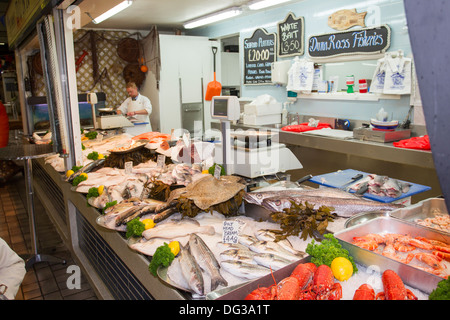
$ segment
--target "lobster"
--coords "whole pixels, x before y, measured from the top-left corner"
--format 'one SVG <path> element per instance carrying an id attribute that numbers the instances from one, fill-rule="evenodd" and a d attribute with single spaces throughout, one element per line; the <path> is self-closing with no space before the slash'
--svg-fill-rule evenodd
<path id="1" fill-rule="evenodd" d="M 278 283 L 269 287 L 260 287 L 256 289 L 246 296 L 244 300 L 299 300 L 301 292 L 300 283 L 298 279 L 294 277 L 290 276 L 285 278 Z"/>
<path id="2" fill-rule="evenodd" d="M 375 292 L 373 288 L 368 284 L 362 284 L 355 292 L 353 298 L 353 300 L 375 300 Z"/>
<path id="3" fill-rule="evenodd" d="M 245 300 L 272 300 L 272 293 L 270 288 L 265 287 L 261 287 L 254 290 L 249 294 L 245 297 Z"/>
<path id="4" fill-rule="evenodd" d="M 382 280 L 384 292 L 381 292 L 376 295 L 375 299 L 388 300 L 417 300 L 418 298 L 408 289 L 406 289 L 400 277 L 394 271 L 390 270 L 385 270 L 382 275 Z"/>
<path id="5" fill-rule="evenodd" d="M 313 278 L 302 292 L 300 296 L 300 300 L 340 300 L 342 297 L 342 288 L 340 284 L 334 282 L 334 277 L 332 271 L 330 267 L 326 265 L 321 265 L 315 270 Z"/>

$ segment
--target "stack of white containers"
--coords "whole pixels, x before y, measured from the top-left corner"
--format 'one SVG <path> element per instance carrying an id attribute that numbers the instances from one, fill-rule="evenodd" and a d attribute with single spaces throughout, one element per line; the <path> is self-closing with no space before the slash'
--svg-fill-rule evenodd
<path id="1" fill-rule="evenodd" d="M 282 104 L 278 102 L 274 98 L 269 95 L 263 95 L 258 97 L 250 103 L 244 106 L 244 113 L 243 120 L 244 124 L 249 125 L 259 125 L 280 124 L 281 122 Z"/>

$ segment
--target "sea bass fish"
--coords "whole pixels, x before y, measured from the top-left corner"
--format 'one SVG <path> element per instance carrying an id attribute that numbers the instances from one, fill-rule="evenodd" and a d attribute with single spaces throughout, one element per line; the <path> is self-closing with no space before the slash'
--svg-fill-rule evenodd
<path id="1" fill-rule="evenodd" d="M 214 227 L 206 225 L 205 226 L 201 226 L 198 221 L 188 218 L 184 218 L 180 220 L 172 220 L 162 224 L 157 225 L 153 228 L 145 230 L 142 234 L 147 240 L 154 238 L 165 238 L 170 239 L 178 237 L 186 236 L 192 233 L 201 233 L 209 235 L 214 235 L 215 231 Z"/>
<path id="2" fill-rule="evenodd" d="M 300 254 L 300 251 L 296 250 L 288 239 L 284 239 L 279 241 L 276 241 L 276 233 L 270 230 L 266 229 L 260 229 L 255 232 L 255 235 L 258 240 L 275 242 L 279 245 L 285 250 L 293 254 L 298 255 Z"/>
<path id="3" fill-rule="evenodd" d="M 196 293 L 202 296 L 204 295 L 204 281 L 202 273 L 197 263 L 191 253 L 188 245 L 186 246 L 181 246 L 181 248 L 178 259 L 181 267 L 181 271 L 184 278 L 188 284 L 191 289 Z"/>
<path id="4" fill-rule="evenodd" d="M 398 204 L 386 203 L 358 198 L 337 198 L 325 197 L 303 196 L 301 197 L 269 198 L 263 201 L 262 206 L 272 212 L 281 212 L 286 208 L 290 208 L 293 201 L 298 204 L 307 202 L 312 205 L 317 209 L 321 206 L 325 206 L 334 208 L 334 213 L 341 217 L 350 217 L 361 212 L 374 211 L 391 211 L 405 206 Z"/>
<path id="5" fill-rule="evenodd" d="M 226 286 L 228 285 L 228 282 L 224 279 L 220 273 L 220 266 L 214 255 L 210 249 L 202 239 L 196 234 L 192 233 L 189 239 L 189 245 L 192 256 L 194 257 L 201 269 L 207 272 L 211 277 L 211 291 L 214 291 L 219 285 Z"/>
<path id="6" fill-rule="evenodd" d="M 265 267 L 270 268 L 273 270 L 278 270 L 292 263 L 292 261 L 288 259 L 279 256 L 275 254 L 269 253 L 260 253 L 254 255 L 253 260 L 258 264 Z"/>
<path id="7" fill-rule="evenodd" d="M 225 260 L 229 260 L 240 261 L 252 264 L 252 263 L 256 263 L 253 259 L 253 258 L 256 253 L 253 252 L 246 248 L 247 249 L 232 249 L 226 250 L 220 253 L 220 258 L 225 261 Z"/>
<path id="8" fill-rule="evenodd" d="M 279 245 L 275 242 L 267 241 L 257 241 L 253 243 L 249 246 L 249 250 L 259 253 L 266 253 L 275 254 L 292 262 L 296 261 L 300 259 L 307 254 L 299 251 L 299 254 L 293 254 L 285 250 Z"/>
<path id="9" fill-rule="evenodd" d="M 221 267 L 228 272 L 238 277 L 248 279 L 254 279 L 259 278 L 266 275 L 270 273 L 270 269 L 256 264 L 252 264 L 239 261 L 234 261 L 229 260 L 221 262 Z"/>

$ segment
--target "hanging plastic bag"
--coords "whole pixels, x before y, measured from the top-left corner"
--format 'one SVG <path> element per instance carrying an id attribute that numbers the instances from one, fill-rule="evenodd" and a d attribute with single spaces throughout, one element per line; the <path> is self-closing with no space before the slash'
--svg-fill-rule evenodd
<path id="1" fill-rule="evenodd" d="M 387 59 L 383 58 L 377 61 L 377 66 L 375 70 L 374 76 L 373 76 L 370 88 L 370 92 L 373 93 L 383 93 L 385 81 L 386 67 L 385 63 Z"/>
<path id="2" fill-rule="evenodd" d="M 313 85 L 314 75 L 314 63 L 306 59 L 297 59 L 297 56 L 288 72 L 288 78 L 287 91 L 310 93 L 312 89 Z"/>
<path id="3" fill-rule="evenodd" d="M 411 59 L 404 57 L 402 52 L 399 52 L 396 57 L 390 56 L 386 57 L 386 69 L 384 86 L 383 93 L 386 94 L 411 94 Z"/>
<path id="4" fill-rule="evenodd" d="M 408 139 L 401 140 L 396 142 L 392 142 L 395 147 L 411 149 L 422 150 L 431 150 L 430 141 L 429 142 L 429 137 L 428 135 L 424 135 L 424 136 L 417 137 L 413 137 Z"/>

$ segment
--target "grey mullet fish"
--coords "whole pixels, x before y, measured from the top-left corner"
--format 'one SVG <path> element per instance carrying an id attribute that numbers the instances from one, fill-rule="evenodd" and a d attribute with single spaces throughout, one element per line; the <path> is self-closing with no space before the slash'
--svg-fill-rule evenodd
<path id="1" fill-rule="evenodd" d="M 200 268 L 194 258 L 190 252 L 189 248 L 189 244 L 186 246 L 182 246 L 179 255 L 179 261 L 181 269 L 182 274 L 184 278 L 187 282 L 192 291 L 202 296 L 204 295 L 204 280 Z"/>
<path id="2" fill-rule="evenodd" d="M 210 275 L 211 279 L 211 291 L 213 291 L 220 285 L 227 286 L 228 282 L 224 279 L 220 273 L 220 266 L 214 255 L 206 244 L 199 236 L 192 232 L 189 239 L 189 245 L 191 253 L 200 267 Z"/>
<path id="3" fill-rule="evenodd" d="M 327 197 L 305 196 L 299 197 L 270 198 L 266 198 L 262 203 L 263 207 L 272 212 L 282 212 L 284 208 L 290 208 L 293 200 L 298 204 L 307 202 L 313 205 L 316 210 L 323 205 L 334 208 L 334 213 L 341 217 L 350 217 L 361 212 L 372 211 L 391 211 L 405 206 L 398 204 L 386 203 L 358 198 L 337 198 Z"/>

